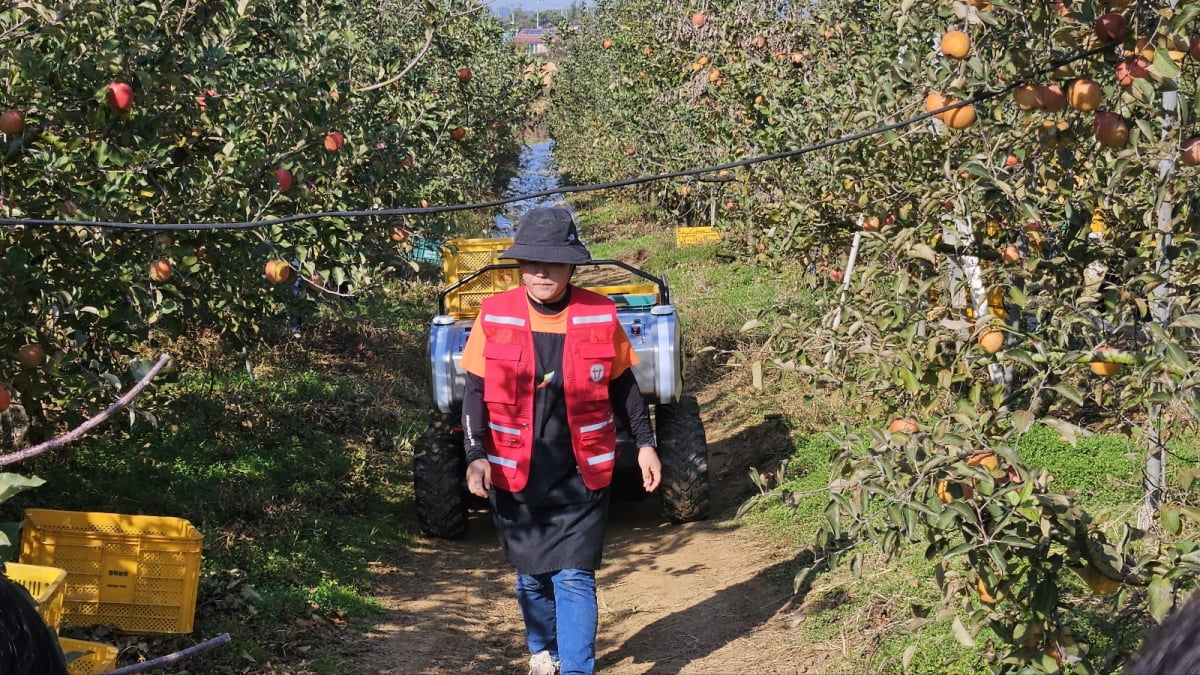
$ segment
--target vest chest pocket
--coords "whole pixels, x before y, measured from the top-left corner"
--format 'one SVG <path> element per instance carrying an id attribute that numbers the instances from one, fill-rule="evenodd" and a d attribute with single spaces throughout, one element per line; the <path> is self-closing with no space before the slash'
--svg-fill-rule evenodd
<path id="1" fill-rule="evenodd" d="M 512 405 L 517 403 L 517 393 L 520 375 L 520 368 L 523 346 L 518 344 L 489 342 L 485 344 L 483 354 L 485 361 L 484 402 Z"/>
<path id="2" fill-rule="evenodd" d="M 596 343 L 584 342 L 577 345 L 575 351 L 580 370 L 580 381 L 584 384 L 583 393 L 584 400 L 607 400 L 609 395 L 608 388 L 609 383 L 613 376 L 612 370 L 616 355 L 614 346 L 610 343 Z"/>

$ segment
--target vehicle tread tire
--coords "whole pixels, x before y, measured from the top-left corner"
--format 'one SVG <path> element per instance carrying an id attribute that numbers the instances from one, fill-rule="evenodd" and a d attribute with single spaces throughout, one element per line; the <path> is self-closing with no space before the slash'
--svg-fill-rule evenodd
<path id="1" fill-rule="evenodd" d="M 460 438 L 453 431 L 454 417 L 444 414 L 435 414 L 432 419 L 429 428 L 419 440 L 414 450 L 413 466 L 414 501 L 419 531 L 428 536 L 446 539 L 457 539 L 465 534 L 467 522 L 467 508 L 465 488 L 465 460 Z"/>
<path id="2" fill-rule="evenodd" d="M 693 396 L 683 396 L 678 404 L 659 404 L 655 412 L 658 451 L 662 466 L 662 479 L 661 486 L 664 514 L 671 522 L 682 523 L 709 518 L 710 494 L 707 445 L 698 403 Z"/>

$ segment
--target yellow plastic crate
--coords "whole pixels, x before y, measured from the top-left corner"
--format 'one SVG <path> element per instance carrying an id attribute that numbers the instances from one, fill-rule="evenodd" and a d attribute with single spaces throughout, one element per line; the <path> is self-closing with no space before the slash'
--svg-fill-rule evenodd
<path id="1" fill-rule="evenodd" d="M 512 238 L 485 238 L 469 239 L 457 238 L 446 241 L 442 248 L 443 282 L 447 287 L 458 282 L 472 273 L 488 265 L 510 263 L 516 261 L 501 260 L 499 256 L 514 243 Z M 465 285 L 446 294 L 445 299 L 447 313 L 458 318 L 465 318 L 477 315 L 483 299 L 518 286 L 520 282 L 519 270 L 509 269 L 494 270 L 475 279 Z"/>
<path id="2" fill-rule="evenodd" d="M 107 625 L 129 633 L 187 633 L 192 631 L 199 580 L 202 536 L 187 520 L 171 517 L 27 509 L 22 530 L 20 561 L 27 564 L 50 565 L 66 570 L 62 623 L 66 625 Z"/>
<path id="3" fill-rule="evenodd" d="M 70 658 L 77 657 L 67 663 L 68 672 L 72 675 L 89 675 L 114 670 L 119 651 L 116 647 L 103 643 L 60 637 L 59 642 L 64 655 Z"/>
<path id="4" fill-rule="evenodd" d="M 56 567 L 9 562 L 5 564 L 5 573 L 8 578 L 24 587 L 37 603 L 37 611 L 47 626 L 56 631 L 60 626 L 63 614 L 63 601 L 65 589 L 66 570 Z"/>
<path id="5" fill-rule="evenodd" d="M 691 245 L 708 243 L 720 240 L 720 235 L 713 226 L 699 226 L 697 227 L 680 227 L 676 228 L 676 247 Z"/>

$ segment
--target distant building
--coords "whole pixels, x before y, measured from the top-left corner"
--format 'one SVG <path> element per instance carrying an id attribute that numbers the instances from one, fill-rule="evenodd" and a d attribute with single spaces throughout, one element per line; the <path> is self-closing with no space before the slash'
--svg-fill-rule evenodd
<path id="1" fill-rule="evenodd" d="M 548 52 L 548 42 L 556 32 L 554 28 L 527 28 L 518 30 L 512 39 L 512 42 L 527 53 L 537 55 L 542 55 Z"/>

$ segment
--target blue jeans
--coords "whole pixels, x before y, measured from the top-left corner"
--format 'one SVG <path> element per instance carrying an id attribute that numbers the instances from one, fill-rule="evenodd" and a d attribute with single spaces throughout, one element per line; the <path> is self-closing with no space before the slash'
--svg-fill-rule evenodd
<path id="1" fill-rule="evenodd" d="M 527 642 L 531 654 L 549 650 L 552 657 L 561 662 L 561 675 L 592 675 L 594 668 L 598 614 L 594 570 L 566 569 L 555 572 L 536 575 L 517 574 L 516 594 L 526 628 Z"/>

